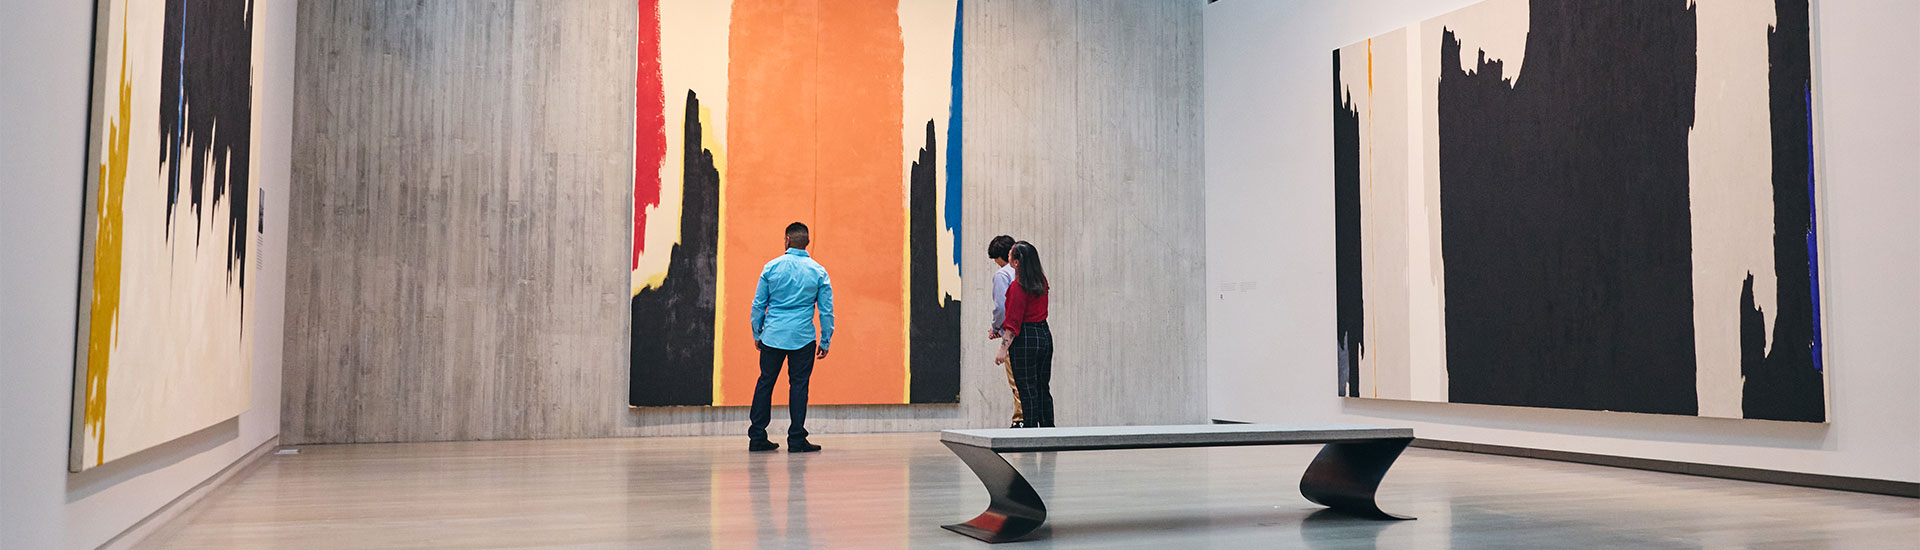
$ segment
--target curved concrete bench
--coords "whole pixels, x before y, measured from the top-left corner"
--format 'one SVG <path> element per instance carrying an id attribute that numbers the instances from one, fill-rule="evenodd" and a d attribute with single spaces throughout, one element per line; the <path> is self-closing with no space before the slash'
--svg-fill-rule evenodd
<path id="1" fill-rule="evenodd" d="M 1342 512 L 1375 519 L 1414 519 L 1381 511 L 1375 500 L 1375 493 L 1388 468 L 1414 437 L 1411 429 L 1345 425 L 1212 424 L 1202 425 L 955 430 L 942 431 L 941 439 L 981 480 L 991 496 L 987 510 L 968 522 L 942 526 L 949 530 L 991 543 L 1011 541 L 1031 533 L 1046 521 L 1046 506 L 1025 478 L 997 453 L 1222 446 L 1310 444 L 1325 444 L 1301 478 L 1300 491 L 1308 500 Z"/>

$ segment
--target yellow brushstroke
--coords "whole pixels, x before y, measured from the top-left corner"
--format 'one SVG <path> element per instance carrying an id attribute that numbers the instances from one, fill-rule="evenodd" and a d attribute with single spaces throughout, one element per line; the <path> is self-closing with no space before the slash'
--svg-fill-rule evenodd
<path id="1" fill-rule="evenodd" d="M 719 175 L 719 180 L 724 182 L 727 169 L 726 156 L 724 149 L 724 144 L 718 141 L 718 132 L 711 119 L 711 109 L 703 105 L 700 109 L 699 117 L 702 128 L 702 142 L 701 146 L 712 154 L 714 167 Z"/>
<path id="2" fill-rule="evenodd" d="M 126 75 L 126 32 L 123 27 L 119 86 L 118 117 L 110 124 L 107 155 L 100 168 L 96 213 L 97 234 L 94 248 L 84 412 L 83 420 L 87 433 L 96 445 L 95 466 L 104 463 L 104 430 L 107 381 L 110 355 L 116 334 L 121 276 L 122 244 L 122 207 L 129 152 L 129 122 L 131 118 L 131 86 Z"/>
<path id="3" fill-rule="evenodd" d="M 642 290 L 659 288 L 663 285 L 668 271 L 661 271 L 650 275 L 644 284 L 633 286 L 631 297 L 637 297 Z"/>
<path id="4" fill-rule="evenodd" d="M 723 144 L 716 139 L 718 133 L 711 121 L 711 109 L 703 104 L 699 109 L 699 119 L 702 129 L 701 146 L 711 153 L 717 176 L 717 217 L 715 237 L 716 253 L 716 271 L 714 338 L 714 358 L 711 405 L 718 405 L 723 402 L 722 379 L 722 359 L 723 341 L 727 319 L 726 287 L 726 252 L 727 218 L 725 204 L 727 200 L 726 183 L 726 157 Z M 683 216 L 685 215 L 683 198 Z"/>

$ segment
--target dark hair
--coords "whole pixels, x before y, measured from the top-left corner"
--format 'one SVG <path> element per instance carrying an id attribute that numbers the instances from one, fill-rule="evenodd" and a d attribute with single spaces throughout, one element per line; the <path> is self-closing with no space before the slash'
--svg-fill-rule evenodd
<path id="1" fill-rule="evenodd" d="M 1005 235 L 1001 235 L 993 238 L 990 242 L 987 251 L 990 259 L 997 259 L 1004 260 L 1008 258 L 1009 251 L 1016 242 L 1012 237 Z"/>
<path id="2" fill-rule="evenodd" d="M 1016 270 L 1016 282 L 1026 294 L 1034 296 L 1045 296 L 1050 288 L 1036 249 L 1029 243 L 1025 241 L 1018 241 L 1010 248 L 1009 258 L 1020 262 Z"/>
<path id="3" fill-rule="evenodd" d="M 809 229 L 805 224 L 798 222 L 794 222 L 787 226 L 785 230 L 785 235 L 791 246 L 797 244 L 796 248 L 806 248 L 810 241 Z"/>

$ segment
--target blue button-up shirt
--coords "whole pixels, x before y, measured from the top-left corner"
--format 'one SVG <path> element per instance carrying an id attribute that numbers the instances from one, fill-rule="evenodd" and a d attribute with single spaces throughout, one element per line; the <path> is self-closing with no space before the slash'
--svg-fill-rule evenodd
<path id="1" fill-rule="evenodd" d="M 815 341 L 814 313 L 817 307 L 820 322 L 819 349 L 829 349 L 834 328 L 832 288 L 827 271 L 810 257 L 806 250 L 789 248 L 785 253 L 766 264 L 758 282 L 750 316 L 754 339 L 767 346 L 785 350 L 798 350 Z"/>

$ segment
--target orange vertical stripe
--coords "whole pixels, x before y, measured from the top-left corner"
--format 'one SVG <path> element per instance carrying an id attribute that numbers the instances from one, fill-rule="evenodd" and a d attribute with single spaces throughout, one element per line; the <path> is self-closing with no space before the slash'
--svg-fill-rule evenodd
<path id="1" fill-rule="evenodd" d="M 783 228 L 796 220 L 814 226 L 816 94 L 815 75 L 816 6 L 813 0 L 740 0 L 733 4 L 729 33 L 728 146 L 729 174 L 721 204 L 726 259 L 719 283 L 720 307 L 727 307 L 716 368 L 722 372 L 719 405 L 749 405 L 758 370 L 758 353 L 753 343 L 749 314 L 758 277 L 765 262 L 783 253 Z M 777 403 L 785 400 L 784 382 L 775 394 Z"/>
<path id="2" fill-rule="evenodd" d="M 729 43 L 729 179 L 722 202 L 723 238 L 727 257 L 720 284 L 721 307 L 728 308 L 719 357 L 721 392 L 717 405 L 748 405 L 759 367 L 747 315 L 762 265 L 780 253 L 783 227 L 799 220 L 812 227 L 814 257 L 829 269 L 835 288 L 837 327 L 832 355 L 814 369 L 810 402 L 815 404 L 902 403 L 906 372 L 905 255 L 906 243 L 905 176 L 901 162 L 903 49 L 896 5 L 879 2 L 821 2 L 814 0 L 738 0 L 733 4 Z M 783 375 L 774 402 L 784 404 L 787 391 Z"/>
<path id="3" fill-rule="evenodd" d="M 890 2 L 825 0 L 820 3 L 818 173 L 815 236 L 817 258 L 828 267 L 835 283 L 837 324 L 834 354 L 814 371 L 812 396 L 822 403 L 905 403 L 906 363 L 906 175 L 901 161 L 902 139 L 904 49 L 896 5 Z"/>

